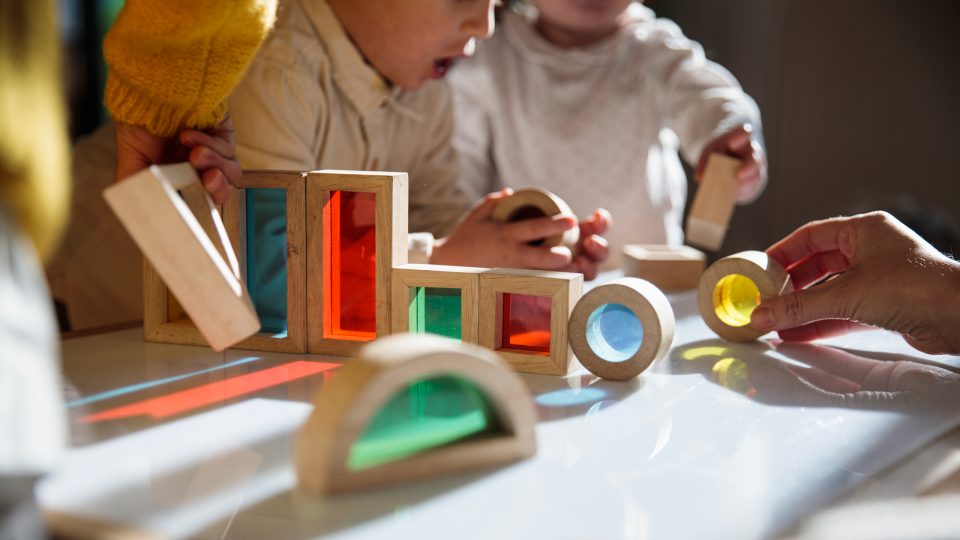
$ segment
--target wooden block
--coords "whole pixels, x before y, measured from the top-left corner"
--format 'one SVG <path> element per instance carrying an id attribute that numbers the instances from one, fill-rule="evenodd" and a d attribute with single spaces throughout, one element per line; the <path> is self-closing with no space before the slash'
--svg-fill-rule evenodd
<path id="1" fill-rule="evenodd" d="M 569 341 L 575 355 L 583 366 L 599 377 L 612 380 L 626 380 L 637 376 L 655 361 L 664 357 L 672 344 L 675 333 L 675 319 L 673 309 L 664 294 L 650 282 L 638 278 L 624 277 L 594 288 L 583 296 L 574 308 L 569 325 Z"/>
<path id="2" fill-rule="evenodd" d="M 628 244 L 622 248 L 624 275 L 647 280 L 663 291 L 678 291 L 696 288 L 706 265 L 706 254 L 689 246 L 648 245 Z"/>
<path id="3" fill-rule="evenodd" d="M 241 272 L 249 291 L 251 284 L 248 279 L 248 264 L 250 256 L 248 249 L 246 199 L 249 189 L 277 188 L 285 190 L 285 234 L 286 310 L 286 332 L 281 334 L 263 331 L 233 346 L 233 348 L 292 353 L 303 353 L 307 351 L 307 276 L 306 263 L 307 259 L 306 240 L 305 173 L 290 171 L 252 170 L 244 171 L 223 208 L 223 220 L 231 240 L 238 250 Z"/>
<path id="4" fill-rule="evenodd" d="M 338 171 L 307 172 L 307 280 L 310 285 L 307 290 L 308 351 L 313 353 L 345 356 L 356 352 L 365 342 L 390 333 L 391 303 L 391 268 L 407 263 L 408 220 L 408 178 L 406 173 Z"/>
<path id="5" fill-rule="evenodd" d="M 334 493 L 402 483 L 447 474 L 508 463 L 529 457 L 536 452 L 534 428 L 536 416 L 531 397 L 523 382 L 506 368 L 492 352 L 476 345 L 461 343 L 431 335 L 401 334 L 380 339 L 364 347 L 358 355 L 338 370 L 336 378 L 317 394 L 314 411 L 294 441 L 294 460 L 300 487 L 314 494 Z M 401 393 L 409 393 L 416 401 L 416 406 L 406 405 L 402 410 L 414 420 L 427 420 L 432 403 L 412 382 L 434 379 L 443 375 L 470 382 L 489 407 L 491 423 L 499 427 L 496 431 L 469 432 L 441 446 L 432 447 L 406 456 L 396 455 L 379 463 L 366 462 L 363 467 L 351 451 L 383 408 Z"/>
<path id="6" fill-rule="evenodd" d="M 508 197 L 498 203 L 493 212 L 491 218 L 495 221 L 506 223 L 526 219 L 562 215 L 576 217 L 567 203 L 551 192 L 538 188 L 527 188 L 518 190 Z M 579 238 L 579 228 L 575 227 L 563 233 L 548 237 L 533 244 L 550 247 L 562 245 L 574 250 Z"/>
<path id="7" fill-rule="evenodd" d="M 153 166 L 105 190 L 104 198 L 158 273 L 145 272 L 144 327 L 146 340 L 207 345 L 219 351 L 255 333 L 260 325 L 239 275 L 239 267 L 231 244 L 215 206 L 205 192 L 198 196 L 196 190 L 202 190 L 198 176 L 189 163 L 166 166 Z M 180 325 L 164 329 L 167 307 L 167 285 L 196 325 L 195 329 L 183 330 Z M 178 192 L 186 192 L 183 199 Z"/>
<path id="8" fill-rule="evenodd" d="M 515 371 L 565 376 L 571 368 L 571 356 L 567 338 L 568 320 L 574 305 L 581 296 L 583 274 L 515 269 L 492 269 L 480 275 L 480 313 L 479 336 L 480 345 L 495 350 Z"/>
<path id="9" fill-rule="evenodd" d="M 719 250 L 723 243 L 734 208 L 736 200 L 736 194 L 739 183 L 736 174 L 741 162 L 736 159 L 720 154 L 714 153 L 709 158 L 699 187 L 693 201 L 688 217 L 686 231 L 686 243 L 714 251 Z"/>
<path id="10" fill-rule="evenodd" d="M 793 291 L 793 287 L 788 273 L 778 262 L 768 257 L 766 253 L 757 251 L 745 251 L 721 259 L 709 267 L 701 278 L 698 290 L 698 307 L 705 324 L 719 336 L 729 341 L 744 342 L 755 340 L 767 332 L 755 329 L 750 323 L 750 315 L 755 307 L 760 303 Z"/>
<path id="11" fill-rule="evenodd" d="M 411 288 L 452 289 L 459 291 L 460 308 L 460 341 L 478 344 L 479 324 L 479 276 L 487 269 L 481 268 L 418 264 L 408 264 L 392 268 L 392 333 L 410 332 L 410 304 L 415 300 L 411 296 Z"/>

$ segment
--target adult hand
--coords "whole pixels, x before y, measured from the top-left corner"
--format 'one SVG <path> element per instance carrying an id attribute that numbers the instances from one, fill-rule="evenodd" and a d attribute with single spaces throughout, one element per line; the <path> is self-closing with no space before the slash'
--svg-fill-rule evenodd
<path id="1" fill-rule="evenodd" d="M 765 152 L 762 146 L 754 139 L 751 125 L 742 125 L 718 137 L 709 143 L 702 151 L 696 167 L 694 177 L 697 182 L 701 182 L 710 154 L 719 153 L 741 160 L 741 165 L 737 172 L 739 185 L 736 196 L 737 202 L 742 203 L 750 202 L 758 196 L 766 183 L 767 171 L 767 165 Z"/>
<path id="2" fill-rule="evenodd" d="M 609 256 L 608 242 L 602 235 L 607 231 L 612 223 L 611 213 L 603 208 L 597 210 L 589 218 L 579 221 L 580 233 L 578 242 L 573 252 L 573 261 L 563 271 L 582 273 L 587 281 L 595 279 L 599 270 L 599 265 Z"/>
<path id="3" fill-rule="evenodd" d="M 902 333 L 909 344 L 920 351 L 932 354 L 960 354 L 960 264 L 944 256 L 907 227 L 884 211 L 850 217 L 829 219 L 806 224 L 768 249 L 767 254 L 788 269 L 796 291 L 764 303 L 752 312 L 751 324 L 761 330 L 778 330 L 781 338 L 788 341 L 807 341 L 844 333 L 870 325 Z M 805 288 L 832 274 L 840 274 L 823 283 Z"/>
<path id="4" fill-rule="evenodd" d="M 450 235 L 437 241 L 430 262 L 436 264 L 487 267 L 529 268 L 560 271 L 572 263 L 572 254 L 569 248 L 560 246 L 556 247 L 530 246 L 528 242 L 561 233 L 578 225 L 574 218 L 561 216 L 537 218 L 507 223 L 494 222 L 491 218 L 495 206 L 513 192 L 509 188 L 485 196 L 461 221 Z"/>
<path id="5" fill-rule="evenodd" d="M 161 137 L 151 133 L 143 127 L 115 122 L 117 149 L 116 180 L 120 181 L 154 164 L 188 161 L 198 170 L 204 187 L 211 195 L 216 204 L 222 204 L 228 197 L 230 183 L 238 180 L 242 173 L 239 162 L 235 157 L 235 141 L 231 116 L 227 114 L 221 124 L 206 130 L 185 129 L 173 137 Z"/>

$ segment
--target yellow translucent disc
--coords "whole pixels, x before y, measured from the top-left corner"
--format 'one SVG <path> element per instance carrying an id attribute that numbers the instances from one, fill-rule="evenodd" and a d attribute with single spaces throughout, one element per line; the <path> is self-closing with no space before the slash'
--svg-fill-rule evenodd
<path id="1" fill-rule="evenodd" d="M 748 277 L 738 274 L 732 274 L 726 276 L 717 282 L 713 292 L 713 304 L 717 317 L 725 324 L 735 327 L 741 327 L 749 324 L 751 314 L 760 302 L 760 295 L 757 285 Z"/>

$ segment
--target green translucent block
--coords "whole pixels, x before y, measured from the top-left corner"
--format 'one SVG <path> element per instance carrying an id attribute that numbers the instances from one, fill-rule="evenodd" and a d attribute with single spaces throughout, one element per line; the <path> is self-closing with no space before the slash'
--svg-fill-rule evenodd
<path id="1" fill-rule="evenodd" d="M 430 333 L 450 338 L 458 341 L 462 339 L 461 300 L 461 290 L 452 288 L 409 287 L 409 333 Z"/>
<path id="2" fill-rule="evenodd" d="M 350 451 L 347 464 L 348 469 L 354 471 L 366 469 L 412 456 L 422 452 L 472 437 L 502 432 L 486 396 L 469 381 L 458 377 L 444 376 L 411 382 L 405 389 L 388 401 L 373 419 L 362 436 L 355 442 Z"/>
<path id="3" fill-rule="evenodd" d="M 250 296 L 261 324 L 261 331 L 279 334 L 285 333 L 287 324 L 286 221 L 286 190 L 277 188 L 255 188 L 246 190 L 246 260 L 247 284 Z"/>

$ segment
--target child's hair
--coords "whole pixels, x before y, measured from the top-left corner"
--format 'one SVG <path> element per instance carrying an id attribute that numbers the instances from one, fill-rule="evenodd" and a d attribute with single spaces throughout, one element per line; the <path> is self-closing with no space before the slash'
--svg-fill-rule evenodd
<path id="1" fill-rule="evenodd" d="M 0 206 L 11 213 L 21 227 L 34 241 L 41 254 L 49 255 L 55 246 L 67 215 L 69 195 L 68 149 L 62 88 L 60 81 L 59 41 L 54 0 L 0 0 Z"/>

